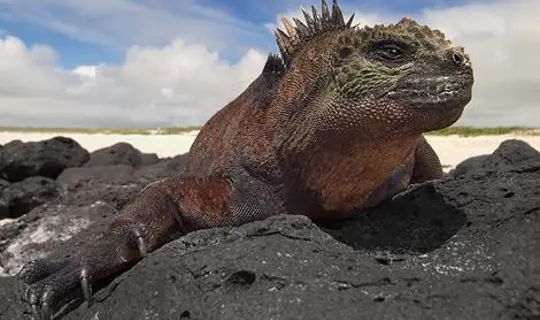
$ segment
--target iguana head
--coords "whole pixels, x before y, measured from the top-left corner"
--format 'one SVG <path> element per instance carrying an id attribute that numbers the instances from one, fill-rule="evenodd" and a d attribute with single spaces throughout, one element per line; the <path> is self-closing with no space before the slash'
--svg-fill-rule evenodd
<path id="1" fill-rule="evenodd" d="M 393 24 L 358 27 L 352 25 L 353 16 L 346 23 L 335 0 L 331 12 L 323 0 L 321 15 L 313 6 L 311 15 L 304 12 L 305 23 L 293 18 L 296 27 L 287 19 L 282 19 L 288 34 L 279 29 L 275 33 L 285 66 L 291 70 L 304 67 L 311 62 L 311 67 L 326 75 L 323 85 L 318 81 L 318 95 L 313 97 L 313 103 L 306 109 L 311 119 L 319 120 L 321 129 L 342 131 L 359 127 L 376 126 L 396 131 L 423 132 L 446 127 L 457 121 L 471 97 L 473 74 L 469 57 L 462 47 L 454 45 L 441 31 L 427 27 L 407 18 Z M 317 51 L 324 59 L 313 59 Z"/>

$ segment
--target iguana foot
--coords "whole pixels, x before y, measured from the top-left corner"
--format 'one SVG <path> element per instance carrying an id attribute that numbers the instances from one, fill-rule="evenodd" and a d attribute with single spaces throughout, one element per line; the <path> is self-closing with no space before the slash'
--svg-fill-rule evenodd
<path id="1" fill-rule="evenodd" d="M 147 254 L 147 246 L 140 228 L 131 224 L 120 229 L 116 229 L 114 234 L 102 238 L 94 245 L 85 250 L 79 256 L 62 260 L 51 261 L 44 259 L 37 260 L 30 262 L 23 267 L 17 276 L 28 285 L 23 298 L 30 303 L 33 318 L 37 320 L 47 320 L 52 319 L 54 314 L 64 305 L 74 299 L 83 296 L 89 307 L 93 302 L 93 285 L 98 281 L 128 268 Z"/>
<path id="2" fill-rule="evenodd" d="M 178 235 L 183 235 L 190 231 L 254 220 L 254 216 L 245 215 L 235 216 L 234 213 L 245 213 L 238 207 L 231 208 L 231 191 L 229 182 L 220 178 L 176 177 L 152 184 L 126 205 L 117 213 L 116 218 L 103 236 L 81 248 L 77 256 L 58 261 L 40 260 L 28 263 L 19 273 L 19 278 L 29 285 L 26 298 L 30 303 L 35 320 L 49 319 L 66 304 L 77 298 L 84 297 L 88 303 L 92 305 L 92 291 L 133 266 L 140 260 Z"/>
<path id="3" fill-rule="evenodd" d="M 91 297 L 91 287 L 88 275 L 91 273 L 88 267 L 83 267 L 81 263 L 76 260 L 66 262 L 64 266 L 48 276 L 36 282 L 27 281 L 26 279 L 35 277 L 41 271 L 33 266 L 25 266 L 23 270 L 24 274 L 19 274 L 20 278 L 30 285 L 23 296 L 30 304 L 34 319 L 45 320 L 52 319 L 54 313 L 59 305 L 76 297 L 77 289 L 89 291 L 84 293 L 84 297 Z M 52 269 L 52 265 L 46 265 L 42 262 L 39 263 L 47 268 Z"/>

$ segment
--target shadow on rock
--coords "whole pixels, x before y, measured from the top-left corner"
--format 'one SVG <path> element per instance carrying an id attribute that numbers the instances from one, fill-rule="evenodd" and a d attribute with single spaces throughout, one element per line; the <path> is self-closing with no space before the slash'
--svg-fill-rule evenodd
<path id="1" fill-rule="evenodd" d="M 423 254 L 438 248 L 459 231 L 467 223 L 467 216 L 461 211 L 446 201 L 442 193 L 437 190 L 437 185 L 432 182 L 412 187 L 408 192 L 397 197 L 394 201 L 386 203 L 365 213 L 354 219 L 343 222 L 329 224 L 320 222 L 319 226 L 337 240 L 358 250 L 375 251 L 383 251 L 398 254 Z"/>

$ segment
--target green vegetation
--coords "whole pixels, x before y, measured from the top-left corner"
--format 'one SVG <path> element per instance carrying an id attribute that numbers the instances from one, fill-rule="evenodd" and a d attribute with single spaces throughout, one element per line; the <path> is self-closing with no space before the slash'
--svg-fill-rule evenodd
<path id="1" fill-rule="evenodd" d="M 175 134 L 188 132 L 198 130 L 202 129 L 201 128 L 201 126 L 192 126 L 188 127 L 174 127 L 162 128 L 158 129 L 162 132 L 159 134 Z"/>
<path id="2" fill-rule="evenodd" d="M 39 133 L 50 133 L 95 134 L 107 134 L 130 135 L 149 135 L 153 134 L 158 135 L 166 135 L 186 133 L 192 131 L 201 129 L 199 128 L 201 127 L 194 126 L 190 127 L 180 127 L 158 128 L 85 128 L 60 128 L 46 127 L 42 128 L 36 127 L 0 127 L 0 132 L 16 132 Z"/>
<path id="3" fill-rule="evenodd" d="M 189 127 L 176 127 L 154 128 L 58 128 L 46 127 L 42 128 L 34 127 L 0 127 L 0 132 L 18 132 L 41 133 L 71 133 L 94 134 L 109 134 L 132 135 L 165 135 L 182 134 L 202 128 L 198 126 L 191 126 Z M 451 127 L 444 129 L 430 132 L 426 135 L 435 136 L 442 136 L 457 135 L 463 137 L 470 137 L 484 135 L 495 135 L 512 134 L 534 136 L 540 136 L 540 129 L 536 128 L 522 127 L 490 127 L 486 128 L 464 127 Z"/>
<path id="4" fill-rule="evenodd" d="M 540 136 L 540 129 L 536 128 L 524 127 L 489 127 L 485 128 L 465 127 L 451 127 L 440 130 L 432 131 L 427 133 L 427 135 L 438 136 L 442 136 L 457 135 L 463 137 L 469 137 L 485 135 L 497 135 L 512 134 L 534 136 Z"/>

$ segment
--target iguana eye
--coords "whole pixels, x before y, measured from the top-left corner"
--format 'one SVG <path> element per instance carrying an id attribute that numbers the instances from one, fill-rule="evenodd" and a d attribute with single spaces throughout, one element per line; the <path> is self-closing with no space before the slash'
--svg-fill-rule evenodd
<path id="1" fill-rule="evenodd" d="M 404 54 L 403 50 L 397 46 L 393 45 L 386 45 L 381 47 L 378 51 L 380 56 L 385 59 L 392 60 L 396 60 L 402 58 Z"/>

